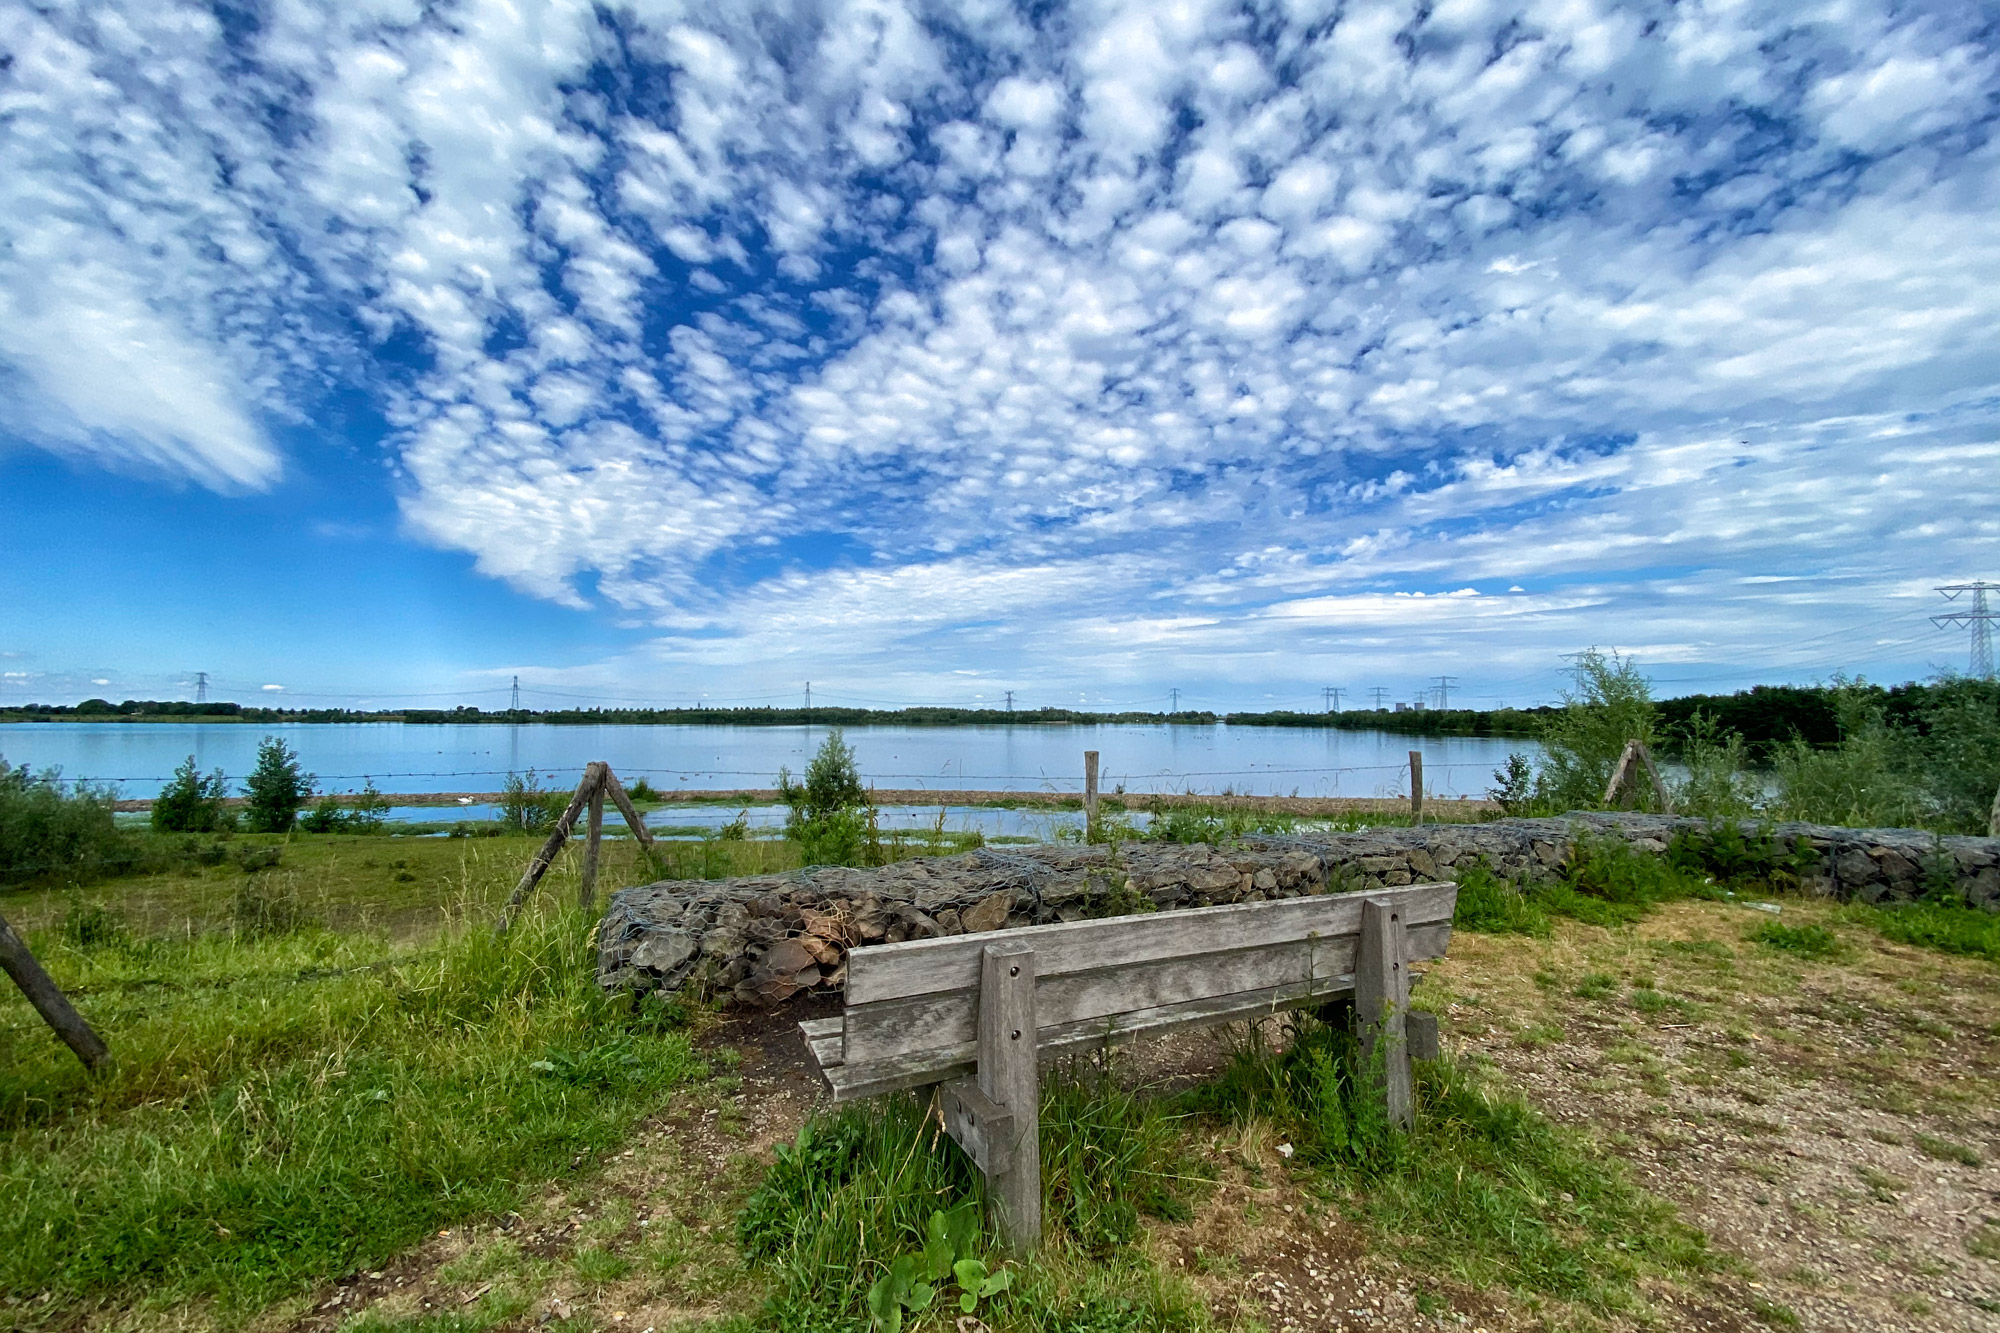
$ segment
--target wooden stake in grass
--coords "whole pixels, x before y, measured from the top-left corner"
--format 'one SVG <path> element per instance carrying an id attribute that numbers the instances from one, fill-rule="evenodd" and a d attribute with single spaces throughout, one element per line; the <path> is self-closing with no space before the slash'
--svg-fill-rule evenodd
<path id="1" fill-rule="evenodd" d="M 629 826 L 636 840 L 648 851 L 653 850 L 654 844 L 653 838 L 616 775 L 607 766 L 604 773 L 605 786 L 616 807 Z"/>
<path id="2" fill-rule="evenodd" d="M 1636 803 L 1638 772 L 1642 769 L 1648 777 L 1661 813 L 1670 815 L 1674 813 L 1671 799 L 1652 761 L 1648 747 L 1641 741 L 1634 739 L 1627 743 L 1605 792 L 1603 803 L 1606 807 L 1617 805 L 1621 808 L 1629 808 Z"/>
<path id="3" fill-rule="evenodd" d="M 1410 750 L 1408 754 L 1410 773 L 1411 809 L 1413 826 L 1420 826 L 1422 822 L 1424 791 L 1423 778 L 1423 762 L 1421 752 L 1417 750 Z"/>
<path id="4" fill-rule="evenodd" d="M 579 904 L 586 910 L 594 908 L 604 812 L 605 778 L 609 772 L 608 766 L 599 765 L 603 770 L 592 788 L 588 803 L 587 834 L 579 891 Z"/>
<path id="5" fill-rule="evenodd" d="M 1084 752 L 1085 784 L 1084 803 L 1086 821 L 1086 841 L 1096 842 L 1098 820 L 1099 752 L 1094 750 Z"/>
<path id="6" fill-rule="evenodd" d="M 570 801 L 545 842 L 531 862 L 503 910 L 495 932 L 504 934 L 509 927 L 514 914 L 538 883 L 569 836 L 577 817 L 594 794 L 599 790 L 608 771 L 608 764 L 594 760 L 586 766 L 584 775 Z"/>
<path id="7" fill-rule="evenodd" d="M 73 1051 L 93 1076 L 108 1072 L 112 1064 L 107 1045 L 77 1012 L 4 918 L 0 918 L 0 968 L 4 968 L 33 1006 L 55 1032 Z"/>

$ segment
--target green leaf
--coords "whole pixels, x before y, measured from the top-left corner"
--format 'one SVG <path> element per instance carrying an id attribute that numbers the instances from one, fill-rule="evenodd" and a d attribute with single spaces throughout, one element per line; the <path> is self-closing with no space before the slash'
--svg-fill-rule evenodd
<path id="1" fill-rule="evenodd" d="M 942 1281 L 950 1274 L 953 1255 L 951 1243 L 947 1230 L 945 1213 L 933 1212 L 928 1219 L 926 1227 L 926 1239 L 922 1258 L 926 1274 L 934 1282 Z"/>
<path id="2" fill-rule="evenodd" d="M 1010 1289 L 1012 1270 L 1003 1269 L 986 1277 L 979 1287 L 978 1296 L 983 1299 L 996 1295 Z"/>
<path id="3" fill-rule="evenodd" d="M 959 1298 L 959 1309 L 966 1314 L 973 1314 L 978 1302 L 978 1296 L 972 1291 L 963 1291 Z"/>
<path id="4" fill-rule="evenodd" d="M 973 1257 L 978 1249 L 979 1225 L 977 1205 L 970 1200 L 951 1210 L 946 1216 L 944 1222 L 953 1258 L 957 1259 Z"/>
<path id="5" fill-rule="evenodd" d="M 936 1294 L 936 1287 L 927 1282 L 919 1282 L 913 1285 L 908 1295 L 904 1297 L 904 1302 L 912 1312 L 922 1311 L 930 1306 Z"/>
<path id="6" fill-rule="evenodd" d="M 951 1268 L 960 1288 L 968 1292 L 976 1292 L 987 1276 L 987 1266 L 979 1259 L 963 1259 L 955 1263 Z"/>
<path id="7" fill-rule="evenodd" d="M 900 1333 L 902 1318 L 902 1308 L 894 1288 L 894 1275 L 890 1273 L 877 1280 L 870 1288 L 867 1294 L 867 1304 L 875 1325 L 883 1333 Z"/>

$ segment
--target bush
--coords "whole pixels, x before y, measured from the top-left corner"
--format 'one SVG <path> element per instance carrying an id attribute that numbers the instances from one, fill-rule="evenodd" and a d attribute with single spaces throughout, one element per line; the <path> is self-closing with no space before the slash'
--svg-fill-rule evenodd
<path id="1" fill-rule="evenodd" d="M 830 731 L 808 767 L 804 783 L 795 783 L 788 769 L 781 768 L 776 781 L 780 797 L 789 807 L 785 835 L 799 845 L 804 865 L 848 865 L 881 864 L 883 856 L 875 810 L 859 776 L 854 754 L 838 727 Z"/>
<path id="2" fill-rule="evenodd" d="M 253 832 L 290 832 L 295 825 L 299 808 L 311 796 L 314 779 L 302 771 L 298 755 L 278 736 L 266 736 L 259 745 L 257 763 L 246 783 L 247 805 L 245 815 L 246 826 Z"/>
<path id="3" fill-rule="evenodd" d="M 308 812 L 299 818 L 299 829 L 309 833 L 377 834 L 383 829 L 389 803 L 368 779 L 362 792 L 344 804 L 332 794 L 323 794 Z"/>
<path id="4" fill-rule="evenodd" d="M 1734 731 L 1723 732 L 1711 714 L 1696 710 L 1679 733 L 1677 748 L 1688 775 L 1671 786 L 1677 813 L 1700 818 L 1719 819 L 1742 819 L 1753 815 L 1760 795 L 1757 784 L 1744 772 L 1747 763 L 1744 738 Z"/>
<path id="5" fill-rule="evenodd" d="M 226 778 L 219 767 L 204 777 L 198 772 L 195 756 L 189 755 L 155 799 L 151 813 L 151 826 L 155 831 L 204 833 L 219 831 L 231 822 L 222 803 L 227 794 Z"/>
<path id="6" fill-rule="evenodd" d="M 1618 761 L 1629 742 L 1635 739 L 1650 746 L 1655 742 L 1655 713 L 1648 680 L 1640 673 L 1634 660 L 1592 649 L 1578 655 L 1574 669 L 1575 687 L 1563 695 L 1563 708 L 1546 721 L 1542 738 L 1545 756 L 1535 782 L 1535 805 L 1557 811 L 1600 807 Z M 1640 806 L 1645 809 L 1652 798 L 1641 784 Z"/>
<path id="7" fill-rule="evenodd" d="M 65 793 L 57 770 L 49 769 L 36 774 L 0 759 L 0 883 L 17 883 L 35 879 L 55 879 L 76 883 L 131 870 L 140 859 L 136 840 L 116 827 L 112 808 L 114 791 L 79 783 Z"/>
<path id="8" fill-rule="evenodd" d="M 537 771 L 532 768 L 523 774 L 509 773 L 503 783 L 499 822 L 508 831 L 524 833 L 543 833 L 554 825 L 567 807 L 570 793 L 550 790 L 541 785 Z"/>

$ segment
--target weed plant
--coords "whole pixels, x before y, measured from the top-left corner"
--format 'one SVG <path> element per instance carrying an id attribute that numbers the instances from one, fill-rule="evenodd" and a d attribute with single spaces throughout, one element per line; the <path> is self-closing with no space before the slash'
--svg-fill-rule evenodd
<path id="1" fill-rule="evenodd" d="M 788 768 L 781 768 L 776 780 L 780 798 L 789 808 L 785 835 L 799 846 L 804 865 L 881 865 L 884 859 L 876 813 L 856 767 L 855 757 L 840 728 L 831 729 L 808 767 L 803 783 L 794 781 Z"/>
<path id="2" fill-rule="evenodd" d="M 94 1298 L 133 1299 L 155 1306 L 210 1296 L 222 1311 L 247 1311 L 320 1278 L 382 1263 L 429 1231 L 469 1215 L 507 1210 L 542 1178 L 621 1140 L 634 1119 L 699 1068 L 685 1037 L 601 996 L 593 981 L 590 921 L 547 896 L 501 940 L 482 919 L 452 927 L 432 946 L 396 951 L 380 936 L 334 933 L 311 925 L 150 937 L 85 918 L 32 944 L 114 1045 L 113 1076 L 92 1084 L 18 999 L 0 1005 L 0 1163 L 0 1289 L 26 1296 L 50 1293 L 31 1318 L 59 1325 Z"/>

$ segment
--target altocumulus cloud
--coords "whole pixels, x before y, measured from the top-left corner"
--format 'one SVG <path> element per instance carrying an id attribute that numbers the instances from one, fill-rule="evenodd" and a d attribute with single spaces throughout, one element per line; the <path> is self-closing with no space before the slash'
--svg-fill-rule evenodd
<path id="1" fill-rule="evenodd" d="M 963 690 L 961 666 L 1072 658 L 1129 681 L 1189 670 L 1242 681 L 1302 677 L 1308 653 L 1524 662 L 1595 637 L 1674 661 L 1762 660 L 1837 599 L 1854 617 L 1838 654 L 1877 652 L 1877 625 L 1915 618 L 1933 575 L 1971 573 L 1994 554 L 2000 238 L 1996 21 L 1981 4 L 1272 4 L 903 5 L 281 4 L 254 13 L 102 0 L 0 9 L 0 360 L 19 438 L 52 450 L 177 473 L 223 491 L 282 485 L 276 426 L 308 419 L 331 385 L 381 404 L 407 527 L 533 595 L 610 611 L 659 635 L 627 665 L 927 660 L 899 680 Z"/>

